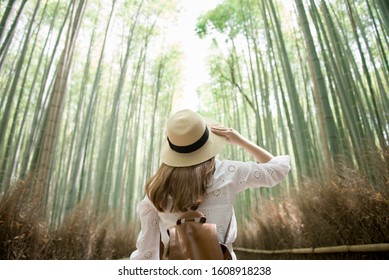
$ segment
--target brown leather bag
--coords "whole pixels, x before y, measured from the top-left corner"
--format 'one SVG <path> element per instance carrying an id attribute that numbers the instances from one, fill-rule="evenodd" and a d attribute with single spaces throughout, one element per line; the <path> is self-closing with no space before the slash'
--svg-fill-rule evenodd
<path id="1" fill-rule="evenodd" d="M 163 245 L 161 241 L 161 259 L 170 260 L 225 260 L 232 259 L 231 255 L 226 245 L 220 243 L 217 236 L 215 224 L 206 223 L 206 217 L 200 212 L 193 210 L 189 210 L 182 214 L 177 221 L 176 225 L 168 229 L 169 241 L 167 247 L 163 249 Z"/>

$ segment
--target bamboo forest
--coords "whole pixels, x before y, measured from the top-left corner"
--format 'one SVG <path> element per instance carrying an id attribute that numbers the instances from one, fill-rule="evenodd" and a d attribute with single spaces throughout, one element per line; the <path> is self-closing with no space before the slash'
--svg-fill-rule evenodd
<path id="1" fill-rule="evenodd" d="M 238 259 L 388 259 L 389 252 L 389 0 L 220 0 L 197 14 L 190 30 L 197 41 L 205 45 L 203 80 L 198 72 L 184 74 L 184 61 L 191 61 L 179 41 L 185 38 L 172 33 L 183 10 L 196 6 L 196 0 L 0 0 L 0 259 L 122 259 L 131 256 L 140 229 L 138 205 L 145 195 L 145 182 L 160 167 L 160 147 L 166 136 L 166 121 L 174 112 L 186 106 L 178 101 L 189 93 L 196 101 L 190 102 L 197 112 L 237 131 L 274 155 L 291 155 L 291 169 L 285 180 L 273 188 L 249 189 L 238 195 L 234 205 L 238 226 L 238 236 L 234 246 Z M 250 161 L 255 160 L 237 146 L 227 145 L 217 158 Z M 197 82 L 194 88 L 187 87 L 187 83 Z M 322 248 L 322 253 L 315 252 L 314 248 Z"/>

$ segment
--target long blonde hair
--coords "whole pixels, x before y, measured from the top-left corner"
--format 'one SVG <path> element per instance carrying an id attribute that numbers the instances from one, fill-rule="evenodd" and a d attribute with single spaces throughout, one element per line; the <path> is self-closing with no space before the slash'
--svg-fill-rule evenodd
<path id="1" fill-rule="evenodd" d="M 200 164 L 186 167 L 173 167 L 162 163 L 156 174 L 147 181 L 145 187 L 146 193 L 158 211 L 163 212 L 167 211 L 174 212 L 182 212 L 190 209 L 191 207 L 196 206 L 202 202 L 206 194 L 206 188 L 211 183 L 213 174 L 215 169 L 215 160 L 214 157 L 209 160 Z M 169 196 L 172 198 L 172 205 L 170 209 L 167 209 Z"/>

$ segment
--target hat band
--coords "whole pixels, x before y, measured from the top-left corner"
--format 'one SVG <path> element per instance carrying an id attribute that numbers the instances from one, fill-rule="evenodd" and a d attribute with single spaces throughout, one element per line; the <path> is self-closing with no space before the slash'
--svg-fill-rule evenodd
<path id="1" fill-rule="evenodd" d="M 209 132 L 207 126 L 206 126 L 204 134 L 201 137 L 201 138 L 192 144 L 187 146 L 178 146 L 173 144 L 167 136 L 167 138 L 170 148 L 176 152 L 185 154 L 187 153 L 191 153 L 201 148 L 207 141 L 209 137 Z"/>

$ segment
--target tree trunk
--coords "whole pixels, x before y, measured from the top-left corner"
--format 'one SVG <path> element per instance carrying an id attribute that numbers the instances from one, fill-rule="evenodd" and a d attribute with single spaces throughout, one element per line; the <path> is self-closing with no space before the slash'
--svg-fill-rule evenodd
<path id="1" fill-rule="evenodd" d="M 65 44 L 58 66 L 54 85 L 49 104 L 42 142 L 41 151 L 38 163 L 33 173 L 37 173 L 36 185 L 37 191 L 45 200 L 49 185 L 50 171 L 52 167 L 59 129 L 63 110 L 62 110 L 65 98 L 67 82 L 72 60 L 74 47 L 83 16 L 87 1 L 85 0 L 81 0 L 76 7 L 76 0 L 72 0 L 73 9 L 69 23 L 68 33 Z"/>

